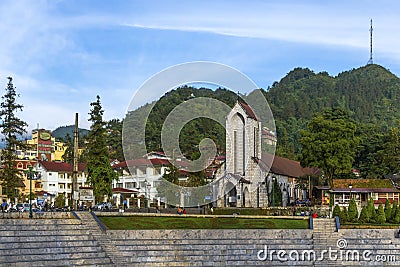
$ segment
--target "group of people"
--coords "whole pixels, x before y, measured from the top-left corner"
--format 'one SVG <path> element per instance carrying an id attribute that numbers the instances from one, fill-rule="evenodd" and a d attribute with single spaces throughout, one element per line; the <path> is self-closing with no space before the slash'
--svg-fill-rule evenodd
<path id="1" fill-rule="evenodd" d="M 177 213 L 180 215 L 185 214 L 186 214 L 186 209 L 182 208 L 183 207 L 178 207 Z"/>
<path id="2" fill-rule="evenodd" d="M 24 206 L 19 205 L 17 206 L 16 204 L 9 202 L 11 203 L 7 203 L 6 201 L 3 201 L 1 204 L 1 209 L 2 213 L 7 212 L 23 212 L 24 210 Z"/>
<path id="3" fill-rule="evenodd" d="M 3 202 L 1 205 L 1 211 L 4 212 L 10 212 L 10 211 L 15 209 L 15 210 L 17 209 L 15 204 L 11 203 L 6 203 L 8 202 L 4 201 Z"/>

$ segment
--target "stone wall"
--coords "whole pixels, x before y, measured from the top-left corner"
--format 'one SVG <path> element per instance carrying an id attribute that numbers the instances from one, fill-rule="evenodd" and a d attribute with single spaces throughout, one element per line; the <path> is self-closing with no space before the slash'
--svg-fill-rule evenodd
<path id="1" fill-rule="evenodd" d="M 314 219 L 314 229 L 293 230 L 261 229 L 246 229 L 226 230 L 222 229 L 170 230 L 113 230 L 101 231 L 91 214 L 87 212 L 78 212 L 78 219 L 45 219 L 41 220 L 17 219 L 0 219 L 0 266 L 167 266 L 388 266 L 400 266 L 400 242 L 397 229 L 340 229 L 336 231 L 333 219 Z"/>

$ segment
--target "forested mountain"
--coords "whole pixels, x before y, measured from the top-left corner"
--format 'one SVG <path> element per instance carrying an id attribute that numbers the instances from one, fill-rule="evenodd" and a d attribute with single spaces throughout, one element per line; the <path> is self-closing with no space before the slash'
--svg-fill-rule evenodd
<path id="1" fill-rule="evenodd" d="M 71 125 L 67 126 L 61 126 L 52 131 L 52 134 L 57 140 L 66 138 L 67 134 L 71 137 L 73 137 L 74 130 L 75 126 L 74 125 Z M 86 136 L 89 132 L 89 130 L 81 128 L 78 129 L 79 135 L 81 137 L 82 137 Z"/>
<path id="2" fill-rule="evenodd" d="M 306 129 L 311 118 L 326 109 L 341 108 L 348 111 L 352 120 L 357 124 L 357 135 L 361 140 L 354 166 L 358 168 L 366 175 L 381 175 L 385 173 L 394 173 L 395 169 L 383 170 L 377 159 L 384 161 L 380 154 L 384 153 L 382 149 L 389 144 L 386 140 L 394 139 L 396 132 L 390 132 L 392 127 L 398 127 L 400 120 L 400 79 L 379 65 L 372 64 L 355 69 L 343 72 L 335 77 L 330 76 L 327 72 L 315 73 L 311 70 L 306 68 L 297 68 L 291 71 L 282 79 L 263 91 L 269 103 L 275 119 L 277 131 L 278 144 L 276 153 L 281 156 L 295 159 L 300 149 L 299 141 L 301 136 L 301 130 Z M 232 107 L 237 99 L 237 95 L 233 92 L 223 89 L 212 90 L 204 88 L 199 89 L 185 86 L 167 93 L 156 102 L 148 118 L 145 131 L 147 151 L 161 150 L 161 131 L 164 121 L 173 108 L 187 100 L 196 97 L 207 97 L 217 99 Z M 203 118 L 199 118 L 191 121 L 185 125 L 180 134 L 180 145 L 183 152 L 188 158 L 196 158 L 199 154 L 197 146 L 201 140 L 207 137 L 213 139 L 222 152 L 225 147 L 225 132 L 222 126 L 211 120 Z M 128 113 L 129 117 L 134 119 L 149 110 L 154 102 Z M 134 139 L 137 135 L 133 126 L 127 136 Z"/>
<path id="3" fill-rule="evenodd" d="M 265 93 L 276 120 L 279 148 L 277 152 L 289 157 L 299 150 L 300 129 L 305 129 L 308 122 L 314 114 L 327 108 L 340 107 L 349 111 L 356 123 L 361 124 L 373 124 L 375 129 L 386 131 L 391 127 L 398 126 L 400 115 L 400 79 L 379 65 L 372 64 L 341 73 L 335 77 L 330 77 L 327 72 L 315 73 L 309 69 L 297 68 L 288 73 L 281 81 L 273 84 Z"/>
<path id="4" fill-rule="evenodd" d="M 178 105 L 191 98 L 202 97 L 213 98 L 219 100 L 232 107 L 235 103 L 237 99 L 237 95 L 229 90 L 219 88 L 214 91 L 210 89 L 202 88 L 198 89 L 193 87 L 184 86 L 167 93 L 159 99 L 151 111 L 147 121 L 146 130 L 146 146 L 148 151 L 156 150 L 156 151 L 161 149 L 161 130 L 164 122 L 170 112 Z M 225 147 L 225 132 L 224 127 L 212 120 L 205 118 L 198 118 L 191 121 L 184 126 L 179 136 L 181 149 L 188 158 L 196 159 L 200 154 L 198 147 L 201 140 L 205 138 L 209 138 L 213 139 L 219 149 L 224 151 Z"/>

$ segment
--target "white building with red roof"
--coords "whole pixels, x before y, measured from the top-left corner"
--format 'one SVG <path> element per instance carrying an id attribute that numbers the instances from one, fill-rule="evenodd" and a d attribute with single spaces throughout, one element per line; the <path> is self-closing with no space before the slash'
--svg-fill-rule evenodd
<path id="1" fill-rule="evenodd" d="M 41 178 L 42 190 L 50 195 L 56 196 L 63 193 L 67 200 L 71 198 L 72 185 L 73 165 L 68 163 L 62 162 L 38 161 L 35 166 L 37 171 L 41 172 Z M 87 181 L 87 174 L 88 176 L 86 165 L 85 163 L 79 163 L 78 170 L 78 187 L 84 186 L 88 186 Z M 68 205 L 68 202 L 65 204 Z"/>

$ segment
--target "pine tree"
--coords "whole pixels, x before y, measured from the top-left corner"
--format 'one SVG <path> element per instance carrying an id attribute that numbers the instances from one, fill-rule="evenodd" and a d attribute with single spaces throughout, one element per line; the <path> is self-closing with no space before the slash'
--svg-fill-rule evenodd
<path id="1" fill-rule="evenodd" d="M 273 189 L 272 191 L 274 202 L 274 206 L 281 206 L 282 204 L 282 192 L 279 184 L 276 178 L 275 178 L 272 187 L 273 185 Z"/>
<path id="2" fill-rule="evenodd" d="M 400 223 L 400 210 L 399 212 L 400 206 L 397 206 L 396 212 L 393 219 L 393 222 L 397 224 Z"/>
<path id="3" fill-rule="evenodd" d="M 371 197 L 370 200 L 368 202 L 367 210 L 368 212 L 369 222 L 375 222 L 376 220 L 376 213 L 374 203 L 374 201 Z"/>
<path id="4" fill-rule="evenodd" d="M 1 183 L 3 190 L 9 198 L 17 198 L 19 195 L 19 190 L 17 189 L 22 182 L 21 173 L 15 166 L 16 154 L 15 152 L 16 148 L 24 148 L 25 146 L 22 141 L 18 140 L 18 136 L 22 136 L 26 132 L 25 127 L 28 125 L 14 114 L 18 111 L 22 111 L 23 105 L 16 103 L 17 94 L 12 82 L 12 78 L 8 77 L 9 81 L 7 85 L 6 91 L 2 98 L 3 102 L 1 104 L 0 116 L 3 122 L 0 126 L 2 134 L 4 135 L 5 147 L 3 151 L 3 168 L 1 172 Z"/>
<path id="5" fill-rule="evenodd" d="M 399 210 L 399 209 L 397 201 L 394 201 L 392 208 L 391 217 L 389 221 L 392 222 L 394 222 L 395 218 L 397 213 L 400 213 Z"/>
<path id="6" fill-rule="evenodd" d="M 96 100 L 90 104 L 92 108 L 89 114 L 90 116 L 89 120 L 92 124 L 87 139 L 88 142 L 86 151 L 88 174 L 89 174 L 88 181 L 93 188 L 94 194 L 97 202 L 102 201 L 105 196 L 112 196 L 112 185 L 113 179 L 117 179 L 117 174 L 111 168 L 107 145 L 106 144 L 106 137 L 105 124 L 102 117 L 104 112 L 102 108 L 99 95 Z"/>
<path id="7" fill-rule="evenodd" d="M 392 213 L 392 207 L 390 202 L 389 199 L 386 199 L 384 211 L 385 211 L 385 216 L 387 221 L 389 221 L 391 219 Z"/>
<path id="8" fill-rule="evenodd" d="M 386 218 L 384 210 L 382 203 L 380 203 L 378 207 L 377 213 L 376 220 L 377 223 L 381 224 L 386 222 Z"/>
<path id="9" fill-rule="evenodd" d="M 345 223 L 349 221 L 348 218 L 349 218 L 348 216 L 348 212 L 346 207 L 343 207 L 343 208 L 340 214 L 340 221 L 343 223 Z"/>
<path id="10" fill-rule="evenodd" d="M 368 211 L 367 206 L 364 206 L 361 211 L 360 214 L 358 221 L 361 223 L 366 223 L 370 220 Z"/>
<path id="11" fill-rule="evenodd" d="M 352 198 L 349 204 L 348 212 L 349 222 L 355 222 L 358 218 L 358 211 L 356 203 L 354 198 Z"/>
<path id="12" fill-rule="evenodd" d="M 341 213 L 340 208 L 338 204 L 336 204 L 333 210 L 332 216 L 333 218 L 337 216 L 340 216 L 340 211 Z"/>

